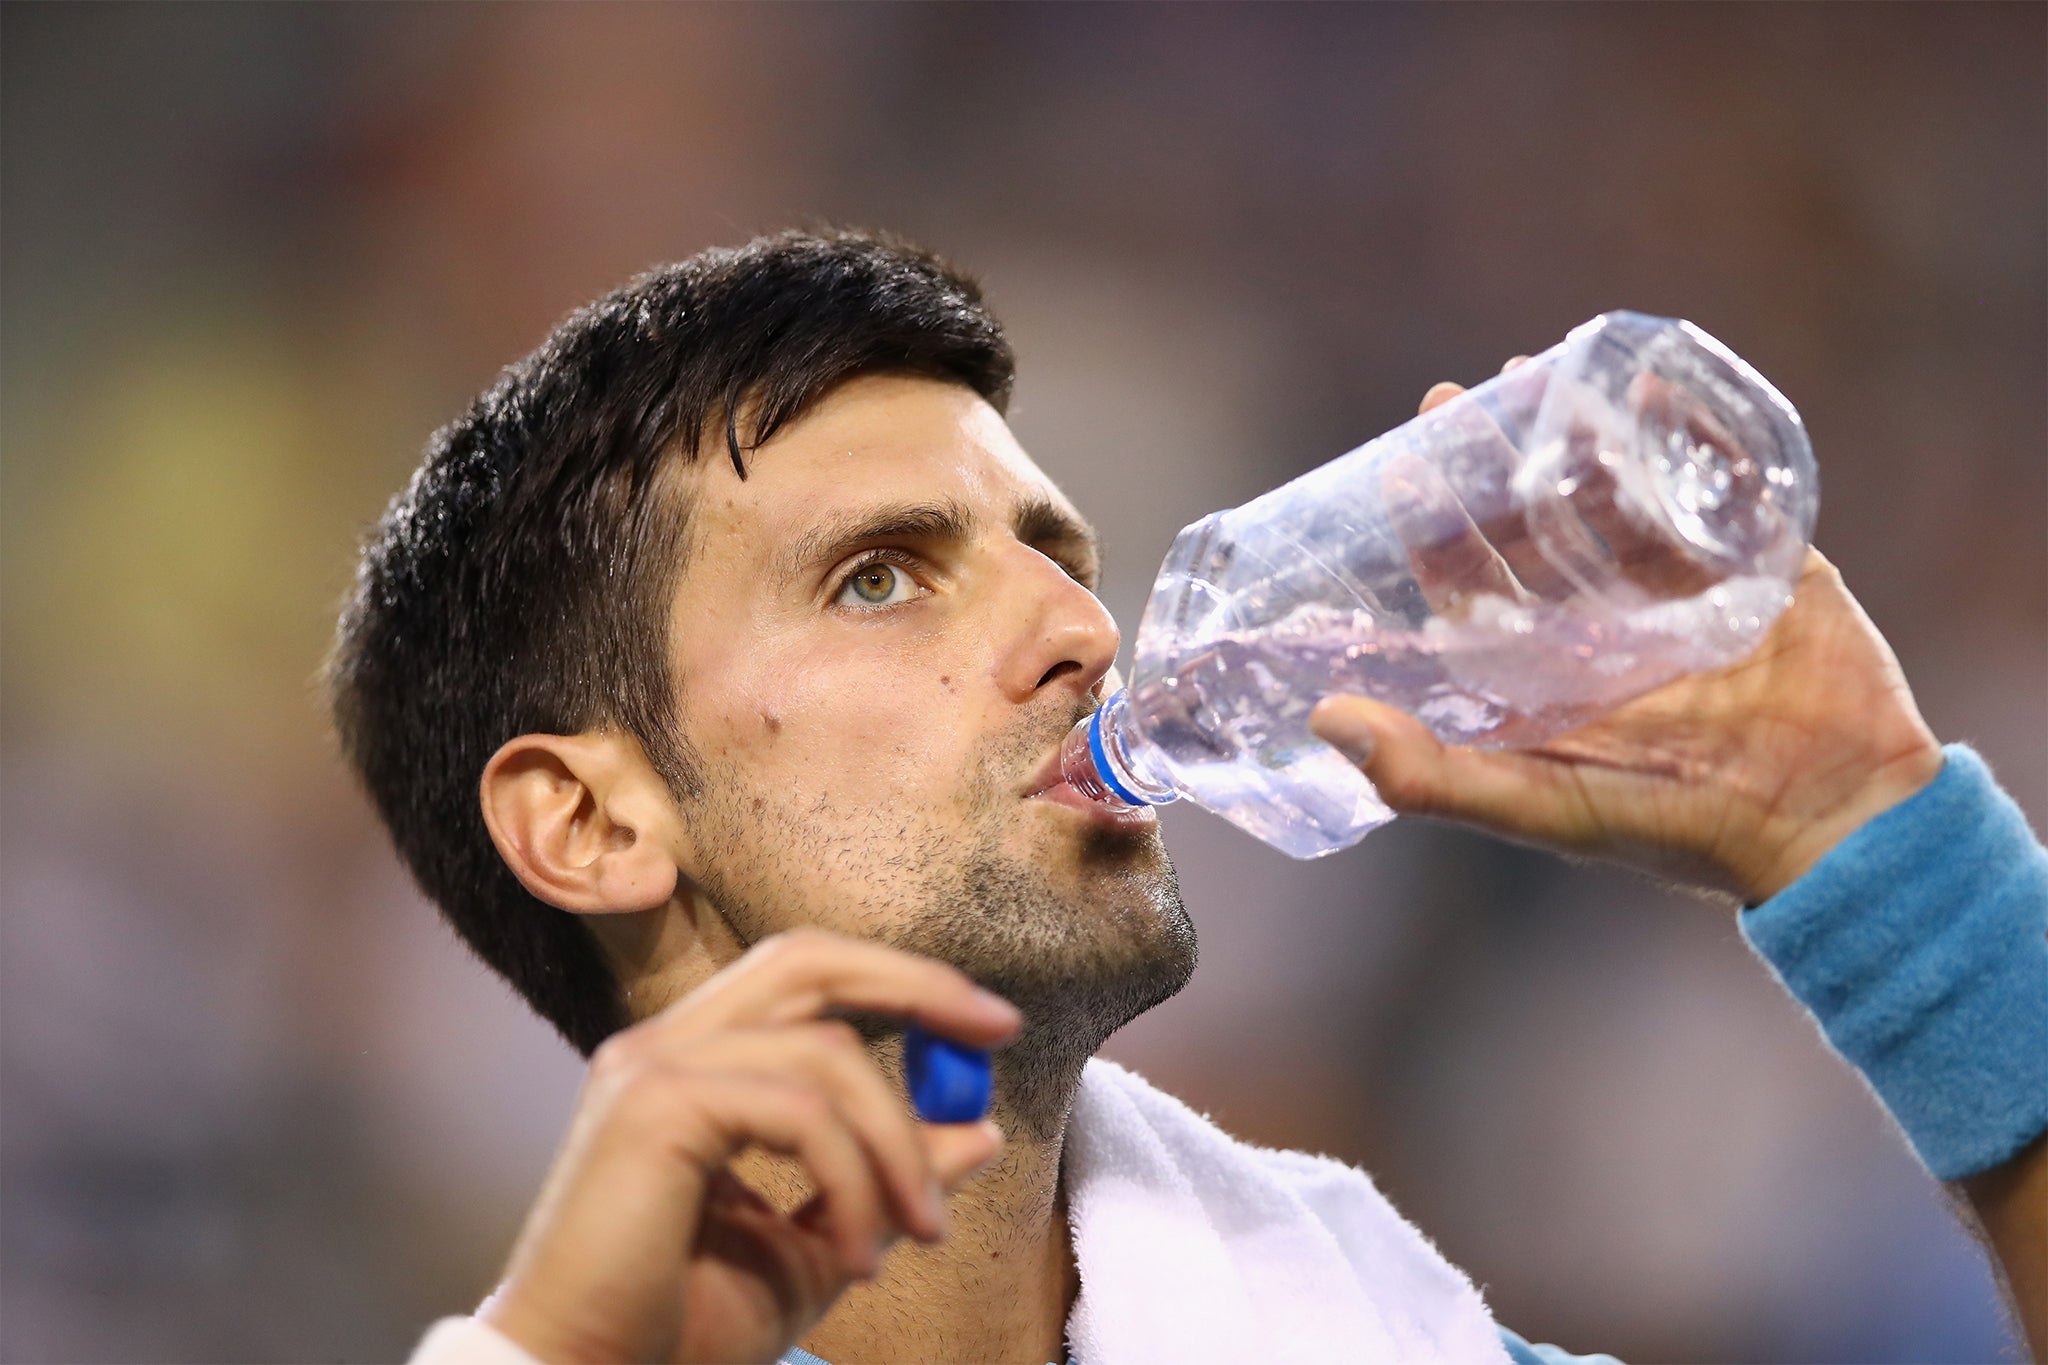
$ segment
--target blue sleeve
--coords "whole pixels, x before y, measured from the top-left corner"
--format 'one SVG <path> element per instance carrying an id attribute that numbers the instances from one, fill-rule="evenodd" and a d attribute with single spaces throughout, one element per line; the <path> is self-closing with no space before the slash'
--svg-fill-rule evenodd
<path id="1" fill-rule="evenodd" d="M 1576 1355 L 1549 1344 L 1533 1345 L 1509 1329 L 1501 1327 L 1500 1335 L 1512 1365 L 1622 1365 L 1616 1358 L 1606 1354 Z"/>
<path id="2" fill-rule="evenodd" d="M 1855 831 L 1796 883 L 1741 917 L 1742 933 L 1817 1021 L 1832 1046 L 1863 1074 L 1934 1176 L 1950 1181 L 2008 1160 L 2048 1126 L 2048 857 L 2018 809 L 1971 750 L 1951 744 L 1942 773 L 1920 792 Z"/>

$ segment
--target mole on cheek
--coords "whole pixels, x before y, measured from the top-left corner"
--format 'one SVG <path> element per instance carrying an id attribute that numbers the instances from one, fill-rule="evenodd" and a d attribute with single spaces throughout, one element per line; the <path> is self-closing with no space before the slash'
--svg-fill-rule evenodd
<path id="1" fill-rule="evenodd" d="M 783 727 L 783 723 L 779 717 L 769 712 L 762 712 L 761 719 L 765 733 L 771 736 L 778 735 Z"/>
<path id="2" fill-rule="evenodd" d="M 953 686 L 953 681 L 950 676 L 942 675 L 939 681 L 941 685 L 950 688 Z"/>

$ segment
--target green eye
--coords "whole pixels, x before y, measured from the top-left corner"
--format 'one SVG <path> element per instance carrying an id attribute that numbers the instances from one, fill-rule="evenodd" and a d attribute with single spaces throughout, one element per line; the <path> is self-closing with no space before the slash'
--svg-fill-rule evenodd
<path id="1" fill-rule="evenodd" d="M 862 569 L 851 578 L 850 585 L 854 593 L 862 600 L 871 604 L 877 604 L 887 600 L 896 584 L 897 572 L 891 565 L 875 564 Z"/>
<path id="2" fill-rule="evenodd" d="M 843 583 L 837 599 L 841 604 L 863 606 L 887 606 L 908 600 L 916 588 L 914 580 L 900 568 L 885 561 L 871 561 L 854 570 Z"/>

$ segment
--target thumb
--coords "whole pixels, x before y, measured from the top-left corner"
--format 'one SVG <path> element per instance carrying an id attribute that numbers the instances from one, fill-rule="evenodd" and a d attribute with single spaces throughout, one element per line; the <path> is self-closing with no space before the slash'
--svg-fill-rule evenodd
<path id="1" fill-rule="evenodd" d="M 1332 695 L 1319 702 L 1309 717 L 1310 731 L 1333 746 L 1359 767 L 1391 808 L 1405 815 L 1433 814 L 1443 809 L 1455 784 L 1454 764 L 1457 756 L 1416 718 L 1396 708 L 1356 695 Z"/>
<path id="2" fill-rule="evenodd" d="M 1004 1145 L 1003 1131 L 992 1121 L 985 1119 L 977 1122 L 960 1124 L 922 1125 L 920 1131 L 932 1175 L 944 1190 L 950 1192 L 985 1167 L 999 1155 Z"/>
<path id="3" fill-rule="evenodd" d="M 1466 824 L 1504 837 L 1556 847 L 1578 847 L 1598 822 L 1570 763 L 1535 761 L 1530 755 L 1443 744 L 1423 722 L 1395 708 L 1357 696 L 1332 695 L 1320 702 L 1310 715 L 1310 730 L 1355 761 L 1389 807 L 1402 815 L 1433 816 Z"/>

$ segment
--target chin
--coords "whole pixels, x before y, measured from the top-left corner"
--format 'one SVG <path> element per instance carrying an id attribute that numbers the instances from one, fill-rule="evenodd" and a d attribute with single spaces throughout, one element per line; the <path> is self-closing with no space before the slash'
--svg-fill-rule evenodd
<path id="1" fill-rule="evenodd" d="M 1126 850 L 1122 869 L 1077 879 L 1078 890 L 1056 890 L 1013 864 L 969 862 L 960 899 L 938 922 L 926 925 L 934 937 L 928 948 L 1019 1007 L 1027 1021 L 1020 1038 L 999 1054 L 996 1075 L 999 1120 L 1045 1142 L 1060 1132 L 1084 1065 L 1120 1027 L 1176 994 L 1189 981 L 1196 963 L 1196 937 L 1164 850 L 1154 842 L 1151 852 Z"/>

